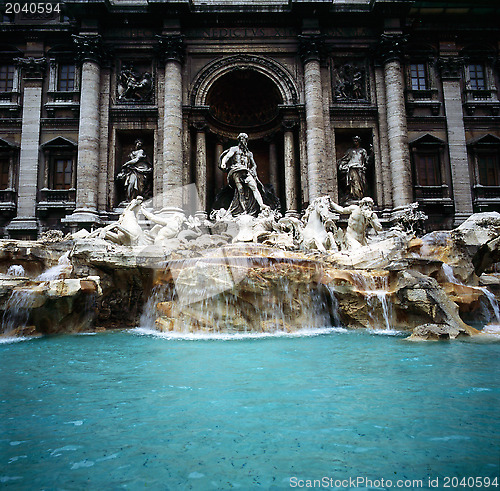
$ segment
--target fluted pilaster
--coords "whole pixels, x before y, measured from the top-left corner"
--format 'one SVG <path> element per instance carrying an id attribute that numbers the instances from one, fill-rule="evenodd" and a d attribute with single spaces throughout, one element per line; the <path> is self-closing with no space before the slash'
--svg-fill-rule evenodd
<path id="1" fill-rule="evenodd" d="M 17 58 L 16 61 L 21 70 L 24 82 L 21 142 L 20 151 L 18 197 L 17 206 L 17 216 L 8 227 L 9 233 L 13 234 L 17 233 L 27 237 L 36 235 L 38 227 L 36 216 L 36 204 L 41 118 L 42 90 L 43 80 L 47 64 L 45 58 L 30 58 Z"/>
<path id="2" fill-rule="evenodd" d="M 471 192 L 471 179 L 468 162 L 462 98 L 462 94 L 460 81 L 463 68 L 463 61 L 458 57 L 450 56 L 438 59 L 438 64 L 441 74 L 443 90 L 444 106 L 447 123 L 448 144 L 455 211 L 455 227 L 463 222 L 473 211 L 473 206 Z"/>

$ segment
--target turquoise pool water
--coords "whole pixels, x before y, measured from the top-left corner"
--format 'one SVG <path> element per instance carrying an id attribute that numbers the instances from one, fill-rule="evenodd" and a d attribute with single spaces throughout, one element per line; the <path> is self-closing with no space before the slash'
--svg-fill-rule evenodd
<path id="1" fill-rule="evenodd" d="M 335 330 L 314 336 L 227 340 L 219 339 L 189 340 L 154 336 L 142 331 L 125 331 L 90 335 L 49 337 L 0 345 L 1 357 L 0 376 L 1 398 L 0 487 L 19 490 L 58 489 L 70 490 L 89 489 L 293 489 L 309 480 L 327 478 L 335 490 L 335 480 L 360 478 L 391 480 L 394 490 L 398 480 L 422 480 L 423 485 L 398 489 L 428 489 L 428 478 L 439 479 L 439 489 L 444 489 L 445 477 L 496 477 L 499 471 L 500 344 L 466 342 L 408 343 L 400 336 L 384 336 L 366 332 Z"/>

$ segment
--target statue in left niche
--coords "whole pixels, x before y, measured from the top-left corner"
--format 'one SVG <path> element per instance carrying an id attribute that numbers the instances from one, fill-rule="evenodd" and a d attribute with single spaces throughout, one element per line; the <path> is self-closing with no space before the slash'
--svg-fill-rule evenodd
<path id="1" fill-rule="evenodd" d="M 134 71 L 133 67 L 124 66 L 119 76 L 117 91 L 118 91 L 118 100 L 128 102 L 142 102 L 151 100 L 153 85 L 152 73 L 147 72 L 140 74 Z"/>
<path id="2" fill-rule="evenodd" d="M 143 148 L 143 141 L 137 138 L 134 149 L 129 155 L 129 160 L 123 164 L 119 172 L 116 177 L 116 180 L 122 183 L 125 193 L 126 201 L 130 201 L 140 195 L 146 198 L 151 197 L 152 177 L 153 168 Z"/>

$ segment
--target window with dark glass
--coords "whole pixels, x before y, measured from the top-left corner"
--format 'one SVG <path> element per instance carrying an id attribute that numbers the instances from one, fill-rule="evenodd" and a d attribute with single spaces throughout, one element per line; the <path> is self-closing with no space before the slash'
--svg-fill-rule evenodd
<path id="1" fill-rule="evenodd" d="M 482 90 L 486 89 L 486 85 L 485 72 L 483 65 L 477 64 L 470 64 L 469 67 L 470 86 L 472 90 Z"/>
<path id="2" fill-rule="evenodd" d="M 0 190 L 4 190 L 9 188 L 9 179 L 10 167 L 10 163 L 9 159 L 5 158 L 1 159 L 0 160 Z"/>
<path id="3" fill-rule="evenodd" d="M 424 63 L 410 64 L 410 68 L 411 90 L 427 90 L 427 80 L 426 67 Z"/>
<path id="4" fill-rule="evenodd" d="M 498 153 L 483 153 L 478 156 L 479 184 L 486 186 L 500 186 L 499 171 L 499 162 Z"/>
<path id="5" fill-rule="evenodd" d="M 72 185 L 73 160 L 68 158 L 57 158 L 54 160 L 53 171 L 53 189 L 61 190 L 70 189 Z"/>
<path id="6" fill-rule="evenodd" d="M 57 84 L 57 91 L 73 91 L 75 84 L 75 65 L 71 64 L 59 64 L 59 70 Z"/>
<path id="7" fill-rule="evenodd" d="M 416 154 L 416 165 L 418 184 L 420 186 L 438 186 L 442 184 L 441 180 L 438 155 L 433 153 L 426 154 L 424 153 Z"/>
<path id="8" fill-rule="evenodd" d="M 13 90 L 15 71 L 14 65 L 0 65 L 0 92 L 10 92 Z"/>

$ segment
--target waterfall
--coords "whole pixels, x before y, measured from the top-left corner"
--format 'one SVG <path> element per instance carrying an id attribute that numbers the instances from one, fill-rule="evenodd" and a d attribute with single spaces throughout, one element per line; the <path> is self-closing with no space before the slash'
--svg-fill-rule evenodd
<path id="1" fill-rule="evenodd" d="M 1 332 L 4 333 L 9 333 L 18 328 L 23 328 L 27 326 L 31 309 L 34 299 L 34 295 L 32 292 L 25 290 L 17 290 L 12 292 L 11 297 L 7 300 L 5 309 L 2 317 Z"/>
<path id="2" fill-rule="evenodd" d="M 496 322 L 500 325 L 500 307 L 496 299 L 494 294 L 491 292 L 485 287 L 477 287 L 477 289 L 481 290 L 486 296 L 492 308 L 496 318 Z"/>
<path id="3" fill-rule="evenodd" d="M 323 306 L 324 309 L 330 312 L 331 321 L 335 327 L 341 327 L 341 322 L 339 312 L 339 303 L 337 298 L 335 294 L 335 288 L 332 283 L 324 286 L 329 296 L 325 299 L 325 303 Z"/>
<path id="4" fill-rule="evenodd" d="M 471 286 L 470 288 L 483 292 L 488 300 L 495 315 L 497 324 L 500 324 L 500 307 L 496 299 L 494 294 L 485 287 L 475 287 Z M 465 286 L 463 283 L 454 276 L 453 269 L 447 264 L 443 262 L 442 269 L 444 274 L 448 282 L 456 284 L 456 285 Z"/>
<path id="5" fill-rule="evenodd" d="M 36 281 L 51 281 L 59 278 L 62 273 L 67 271 L 71 267 L 71 263 L 69 257 L 70 252 L 68 251 L 62 255 L 59 259 L 58 264 L 50 268 L 46 271 L 40 274 L 36 279 Z"/>
<path id="6" fill-rule="evenodd" d="M 25 328 L 28 324 L 30 316 L 30 311 L 34 308 L 36 300 L 36 295 L 31 286 L 12 291 L 10 298 L 6 301 L 6 308 L 3 313 L 2 318 L 2 322 L 0 328 L 0 332 L 4 333 L 8 333 L 17 329 Z M 39 275 L 34 281 L 39 282 L 51 281 L 59 278 L 63 273 L 67 273 L 71 267 L 71 263 L 69 259 L 69 251 L 60 257 L 57 264 Z M 22 276 L 24 273 L 24 268 L 19 265 L 14 265 L 9 268 L 8 274 L 15 276 Z"/>
<path id="7" fill-rule="evenodd" d="M 449 265 L 445 263 L 442 263 L 442 270 L 446 278 L 449 283 L 453 283 L 459 285 L 463 285 L 463 283 L 455 277 L 453 270 L 453 268 Z"/>
<path id="8" fill-rule="evenodd" d="M 373 328 L 377 328 L 376 310 L 379 304 L 382 310 L 382 315 L 386 330 L 391 330 L 393 312 L 392 311 L 392 304 L 387 300 L 390 294 L 389 287 L 389 279 L 388 275 L 381 275 L 377 276 L 372 274 L 354 273 L 353 272 L 352 277 L 360 290 L 366 297 L 368 308 L 368 312 L 373 324 Z"/>
<path id="9" fill-rule="evenodd" d="M 24 277 L 25 275 L 25 270 L 23 266 L 21 265 L 12 265 L 8 268 L 7 273 L 7 275 L 15 277 Z"/>
<path id="10" fill-rule="evenodd" d="M 306 328 L 322 328 L 338 321 L 337 302 L 334 293 L 320 282 L 324 272 L 318 262 L 307 259 L 291 259 L 281 255 L 272 257 L 258 245 L 239 245 L 208 251 L 200 258 L 170 261 L 158 275 L 156 285 L 145 306 L 140 327 L 153 328 L 165 332 L 224 334 L 294 332 Z"/>

